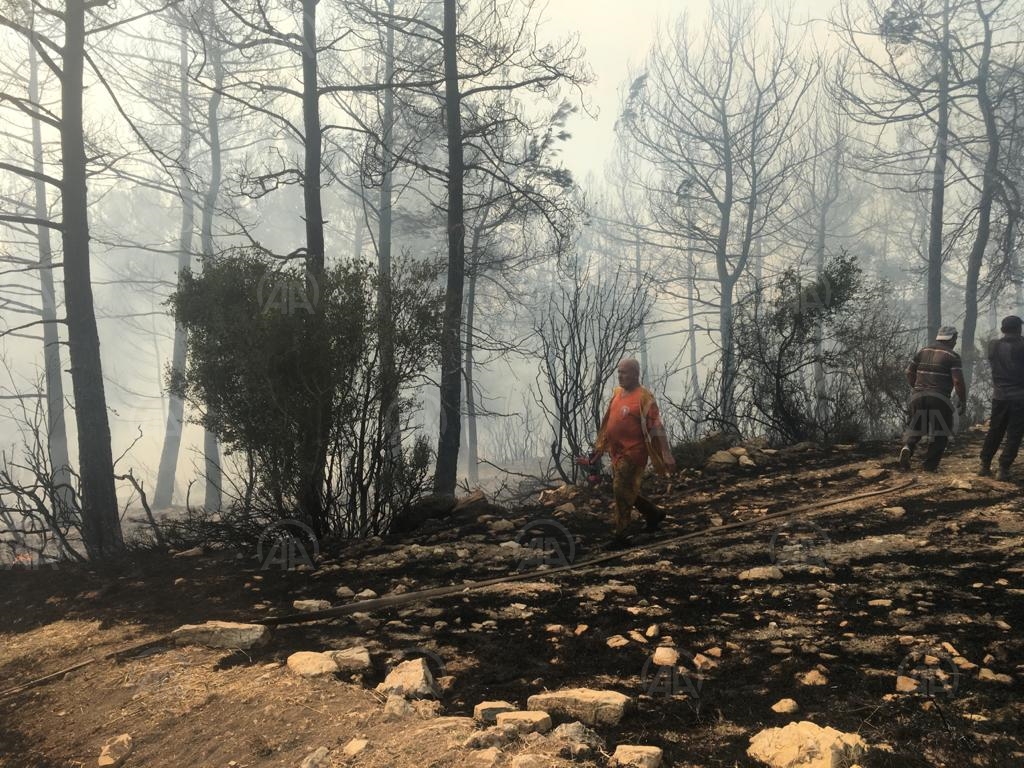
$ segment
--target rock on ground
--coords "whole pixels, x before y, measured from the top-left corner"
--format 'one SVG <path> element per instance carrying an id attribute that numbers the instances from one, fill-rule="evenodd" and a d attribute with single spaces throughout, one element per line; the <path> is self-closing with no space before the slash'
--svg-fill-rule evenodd
<path id="1" fill-rule="evenodd" d="M 519 736 L 519 732 L 514 726 L 500 726 L 496 725 L 470 734 L 462 745 L 469 749 L 481 749 L 503 747 L 514 739 Z"/>
<path id="2" fill-rule="evenodd" d="M 878 480 L 884 478 L 888 475 L 888 471 L 881 468 L 866 468 L 858 471 L 858 476 L 863 479 L 869 481 Z"/>
<path id="3" fill-rule="evenodd" d="M 798 681 L 801 685 L 808 686 L 823 686 L 828 684 L 828 678 L 817 669 L 813 669 L 802 675 L 798 676 Z"/>
<path id="4" fill-rule="evenodd" d="M 987 668 L 982 668 L 978 675 L 979 680 L 1001 683 L 1005 685 L 1012 685 L 1014 679 L 1010 676 L 1005 674 L 996 673 Z"/>
<path id="5" fill-rule="evenodd" d="M 474 718 L 486 723 L 494 723 L 500 713 L 513 712 L 517 710 L 517 706 L 505 701 L 485 701 L 478 704 L 474 707 Z"/>
<path id="6" fill-rule="evenodd" d="M 866 752 L 868 745 L 859 735 L 841 732 L 830 727 L 822 727 L 808 721 L 792 722 L 783 728 L 770 728 L 762 731 L 752 737 L 747 753 L 750 757 L 763 763 L 771 768 L 846 768 L 856 762 L 858 758 Z"/>
<path id="7" fill-rule="evenodd" d="M 557 761 L 549 756 L 532 754 L 520 755 L 514 758 L 511 763 L 511 768 L 553 768 L 558 765 Z"/>
<path id="8" fill-rule="evenodd" d="M 105 743 L 98 759 L 98 766 L 101 768 L 117 768 L 122 765 L 133 749 L 133 742 L 132 737 L 128 734 L 122 734 Z"/>
<path id="9" fill-rule="evenodd" d="M 903 675 L 899 675 L 896 679 L 895 689 L 899 693 L 916 693 L 921 686 L 919 679 Z"/>
<path id="10" fill-rule="evenodd" d="M 439 694 L 436 684 L 424 658 L 417 658 L 400 663 L 390 672 L 382 683 L 377 686 L 376 691 L 386 694 L 393 693 L 409 698 L 420 698 L 431 697 L 438 698 Z"/>
<path id="11" fill-rule="evenodd" d="M 541 711 L 525 711 L 521 712 L 501 712 L 496 718 L 498 726 L 511 726 L 515 728 L 521 733 L 529 733 L 534 732 L 543 734 L 551 730 L 552 722 L 548 713 Z"/>
<path id="12" fill-rule="evenodd" d="M 738 457 L 729 451 L 725 450 L 720 450 L 712 454 L 707 461 L 705 466 L 709 469 L 722 469 L 734 466 L 738 463 Z"/>
<path id="13" fill-rule="evenodd" d="M 330 675 L 339 671 L 338 666 L 330 654 L 317 652 L 297 652 L 290 655 L 287 660 L 287 666 L 290 671 L 303 677 L 314 677 Z"/>
<path id="14" fill-rule="evenodd" d="M 663 751 L 659 748 L 648 746 L 635 746 L 619 745 L 613 755 L 611 764 L 615 766 L 629 766 L 637 768 L 659 768 L 662 763 Z"/>
<path id="15" fill-rule="evenodd" d="M 306 600 L 297 600 L 293 601 L 293 609 L 300 612 L 313 612 L 330 609 L 332 604 L 326 600 L 308 599 Z"/>
<path id="16" fill-rule="evenodd" d="M 573 722 L 560 725 L 551 733 L 551 738 L 590 746 L 594 748 L 603 750 L 605 745 L 604 740 L 594 731 L 588 728 L 578 721 Z"/>
<path id="17" fill-rule="evenodd" d="M 532 710 L 542 710 L 550 714 L 579 720 L 588 725 L 614 725 L 620 723 L 630 709 L 632 702 L 629 696 L 613 691 L 602 691 L 580 688 L 541 693 L 528 697 L 528 708 Z"/>
<path id="18" fill-rule="evenodd" d="M 383 712 L 386 719 L 399 719 L 412 716 L 415 712 L 412 706 L 407 699 L 400 695 L 394 693 L 389 694 L 384 706 Z"/>
<path id="19" fill-rule="evenodd" d="M 499 765 L 501 758 L 501 751 L 496 747 L 492 747 L 487 749 L 479 750 L 472 752 L 464 761 L 462 765 L 466 768 L 495 768 Z"/>
<path id="20" fill-rule="evenodd" d="M 341 650 L 337 650 L 328 652 L 340 671 L 363 671 L 369 669 L 372 665 L 369 651 L 364 647 L 360 646 Z"/>
<path id="21" fill-rule="evenodd" d="M 300 765 L 300 768 L 327 768 L 328 764 L 327 760 L 329 752 L 328 748 L 324 747 L 320 747 L 307 756 Z"/>
<path id="22" fill-rule="evenodd" d="M 368 748 L 369 744 L 367 739 L 358 738 L 350 740 L 343 750 L 343 754 L 348 757 L 355 757 L 361 754 Z"/>
<path id="23" fill-rule="evenodd" d="M 655 651 L 652 658 L 653 664 L 657 666 L 676 666 L 679 659 L 679 651 L 669 646 L 660 646 Z"/>
<path id="24" fill-rule="evenodd" d="M 772 706 L 773 711 L 780 714 L 795 714 L 799 709 L 798 704 L 792 699 L 786 698 L 781 700 Z"/>
<path id="25" fill-rule="evenodd" d="M 605 744 L 603 739 L 595 732 L 585 726 L 578 721 L 558 726 L 548 737 L 553 740 L 566 743 L 559 751 L 560 756 L 572 760 L 584 760 L 593 759 L 605 751 Z"/>
<path id="26" fill-rule="evenodd" d="M 211 621 L 197 625 L 183 625 L 171 633 L 171 637 L 177 645 L 203 645 L 211 648 L 247 650 L 264 644 L 269 641 L 270 629 L 264 625 L 217 621 Z"/>
<path id="27" fill-rule="evenodd" d="M 783 572 L 776 566 L 763 566 L 741 571 L 737 578 L 742 581 L 758 581 L 779 580 L 783 578 Z"/>

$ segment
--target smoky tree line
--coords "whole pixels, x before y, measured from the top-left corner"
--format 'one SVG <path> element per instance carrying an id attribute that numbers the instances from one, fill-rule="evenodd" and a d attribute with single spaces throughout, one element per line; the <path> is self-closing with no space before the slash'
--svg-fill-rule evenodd
<path id="1" fill-rule="evenodd" d="M 700 26 L 685 16 L 659 32 L 645 63 L 625 82 L 616 130 L 622 161 L 610 172 L 626 210 L 609 214 L 623 241 L 641 242 L 663 287 L 651 321 L 668 323 L 689 353 L 681 412 L 702 414 L 710 429 L 787 440 L 816 439 L 831 442 L 889 435 L 899 424 L 905 391 L 900 371 L 916 345 L 932 339 L 940 324 L 960 326 L 967 379 L 980 387 L 972 416 L 983 418 L 985 378 L 978 366 L 982 344 L 997 332 L 1000 315 L 1021 312 L 1019 162 L 1022 67 L 1020 4 L 1009 0 L 869 0 L 838 4 L 828 20 L 809 20 L 740 0 L 723 0 Z M 835 334 L 855 305 L 864 316 L 855 338 Z M 856 286 L 830 267 L 838 259 L 857 268 Z M 848 368 L 854 359 L 861 363 L 857 376 Z M 793 300 L 811 292 L 816 301 Z"/>
<path id="2" fill-rule="evenodd" d="M 1021 0 L 860 0 L 837 4 L 826 20 L 744 0 L 712 0 L 704 21 L 682 15 L 652 31 L 647 59 L 622 77 L 609 164 L 583 182 L 565 167 L 574 125 L 589 118 L 591 78 L 578 37 L 551 35 L 539 0 L 139 0 L 50 4 L 15 0 L 0 5 L 0 35 L 12 56 L 0 75 L 0 228 L 3 440 L 0 474 L 0 544 L 37 558 L 111 558 L 127 545 L 121 520 L 138 519 L 151 530 L 163 513 L 255 531 L 271 520 L 296 517 L 322 537 L 381 534 L 426 490 L 448 495 L 511 471 L 575 482 L 574 456 L 589 448 L 618 358 L 636 356 L 678 436 L 719 432 L 785 441 L 885 438 L 899 421 L 905 393 L 899 371 L 908 355 L 943 323 L 959 326 L 975 417 L 988 387 L 979 351 L 1004 314 L 1022 311 L 1021 180 L 1024 169 Z"/>
<path id="3" fill-rule="evenodd" d="M 12 424 L 23 444 L 3 462 L 5 539 L 25 547 L 26 534 L 61 557 L 109 558 L 123 549 L 122 507 L 157 508 L 188 505 L 245 525 L 283 517 L 299 518 L 320 535 L 380 534 L 428 484 L 449 495 L 456 489 L 464 393 L 487 414 L 472 365 L 523 348 L 522 338 L 504 338 L 481 320 L 481 302 L 509 306 L 523 295 L 516 271 L 567 251 L 580 207 L 573 180 L 555 156 L 588 75 L 574 38 L 547 39 L 541 6 L 533 0 L 367 0 L 330 6 L 311 0 L 135 0 L 125 4 L 79 2 L 61 8 L 12 1 L 0 9 L 4 42 L 19 42 L 25 58 L 4 72 L 0 104 L 12 128 L 3 135 L 4 263 L 21 281 L 3 295 L 3 334 L 16 346 L 11 359 L 31 359 L 38 343 L 46 376 L 26 377 L 9 363 Z M 440 405 L 437 450 L 411 428 L 426 399 Z M 195 424 L 202 443 L 191 459 L 206 492 L 196 496 L 183 478 Z M 79 450 L 69 450 L 63 415 L 72 408 Z M 111 434 L 110 418 L 128 429 Z M 66 368 L 73 397 L 64 397 Z M 477 424 L 467 424 L 475 447 Z"/>

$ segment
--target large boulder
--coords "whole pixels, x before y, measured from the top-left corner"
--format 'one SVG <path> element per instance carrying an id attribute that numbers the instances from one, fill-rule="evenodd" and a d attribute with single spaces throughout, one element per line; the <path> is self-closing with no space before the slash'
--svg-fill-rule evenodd
<path id="1" fill-rule="evenodd" d="M 770 728 L 762 731 L 752 737 L 747 752 L 748 756 L 763 763 L 771 768 L 845 768 L 854 764 L 868 749 L 866 742 L 857 734 L 845 733 L 829 727 L 822 727 L 808 721 L 792 722 L 783 728 Z"/>
<path id="2" fill-rule="evenodd" d="M 212 648 L 225 649 L 238 649 L 247 650 L 264 644 L 269 641 L 270 631 L 265 625 L 217 621 L 211 621 L 198 625 L 183 625 L 171 633 L 171 637 L 177 645 L 200 645 Z"/>
<path id="3" fill-rule="evenodd" d="M 632 706 L 632 698 L 614 691 L 602 691 L 580 688 L 541 693 L 528 697 L 528 709 L 545 711 L 552 715 L 568 719 L 578 720 L 588 725 L 615 725 L 621 722 Z"/>

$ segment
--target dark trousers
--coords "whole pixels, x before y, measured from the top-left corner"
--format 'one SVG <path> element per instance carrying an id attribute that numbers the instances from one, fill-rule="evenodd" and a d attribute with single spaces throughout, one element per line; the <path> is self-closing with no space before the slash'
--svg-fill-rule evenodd
<path id="1" fill-rule="evenodd" d="M 981 451 L 981 459 L 984 464 L 989 465 L 1005 436 L 1006 441 L 1001 452 L 999 463 L 1001 467 L 1008 468 L 1014 461 L 1018 453 L 1024 431 L 1024 400 L 993 400 L 990 422 L 990 427 Z"/>
<path id="2" fill-rule="evenodd" d="M 953 433 L 954 421 L 953 408 L 949 398 L 937 393 L 914 393 L 910 406 L 910 418 L 903 442 L 913 452 L 924 435 L 931 435 L 931 442 L 922 465 L 925 470 L 933 471 L 937 469 L 949 440 Z"/>

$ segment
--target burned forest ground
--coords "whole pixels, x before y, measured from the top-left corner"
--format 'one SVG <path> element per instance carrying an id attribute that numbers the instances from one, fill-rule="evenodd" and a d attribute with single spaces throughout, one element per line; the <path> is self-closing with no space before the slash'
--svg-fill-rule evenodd
<path id="1" fill-rule="evenodd" d="M 863 445 L 841 450 L 784 450 L 750 468 L 648 480 L 649 494 L 671 514 L 657 534 L 637 534 L 637 544 L 665 542 L 598 566 L 529 578 L 423 603 L 274 629 L 270 644 L 244 653 L 162 644 L 130 656 L 96 661 L 22 692 L 0 696 L 0 765 L 12 768 L 94 766 L 104 741 L 125 732 L 135 743 L 125 767 L 296 768 L 319 746 L 330 750 L 324 765 L 438 768 L 472 765 L 464 717 L 483 700 L 505 700 L 524 708 L 529 695 L 571 686 L 618 691 L 635 699 L 637 709 L 617 726 L 598 728 L 609 755 L 619 743 L 663 748 L 665 766 L 757 766 L 746 754 L 751 735 L 801 719 L 859 734 L 872 748 L 859 762 L 865 768 L 1024 766 L 1024 512 L 1020 494 L 1024 466 L 1010 483 L 974 477 L 980 437 L 972 433 L 951 447 L 940 474 L 897 471 L 894 445 Z M 341 604 L 338 588 L 389 595 L 516 574 L 530 550 L 508 544 L 531 520 L 555 519 L 573 539 L 557 552 L 580 563 L 598 552 L 609 531 L 609 492 L 602 488 L 565 490 L 511 510 L 479 502 L 400 539 L 386 537 L 344 546 L 323 545 L 312 569 L 268 567 L 251 551 L 209 551 L 191 558 L 141 552 L 109 568 L 69 566 L 0 572 L 0 688 L 8 689 L 120 648 L 162 636 L 182 624 L 218 620 L 241 621 L 293 613 L 293 600 L 318 598 Z M 398 659 L 423 654 L 442 683 L 440 703 L 404 718 L 387 717 L 374 687 Z M 369 648 L 374 668 L 364 674 L 308 679 L 294 676 L 283 663 L 292 652 Z M 885 487 L 892 492 L 678 544 L 672 537 Z M 501 766 L 523 753 L 548 754 L 551 765 L 608 765 L 607 754 L 572 763 L 541 737 L 506 745 Z M 670 678 L 650 674 L 654 648 L 673 645 L 683 666 Z M 368 748 L 355 759 L 344 756 L 344 745 L 357 736 L 368 739 Z M 776 714 L 771 706 L 788 697 L 799 706 L 794 714 Z M 921 682 L 912 692 L 897 693 L 897 676 Z"/>

